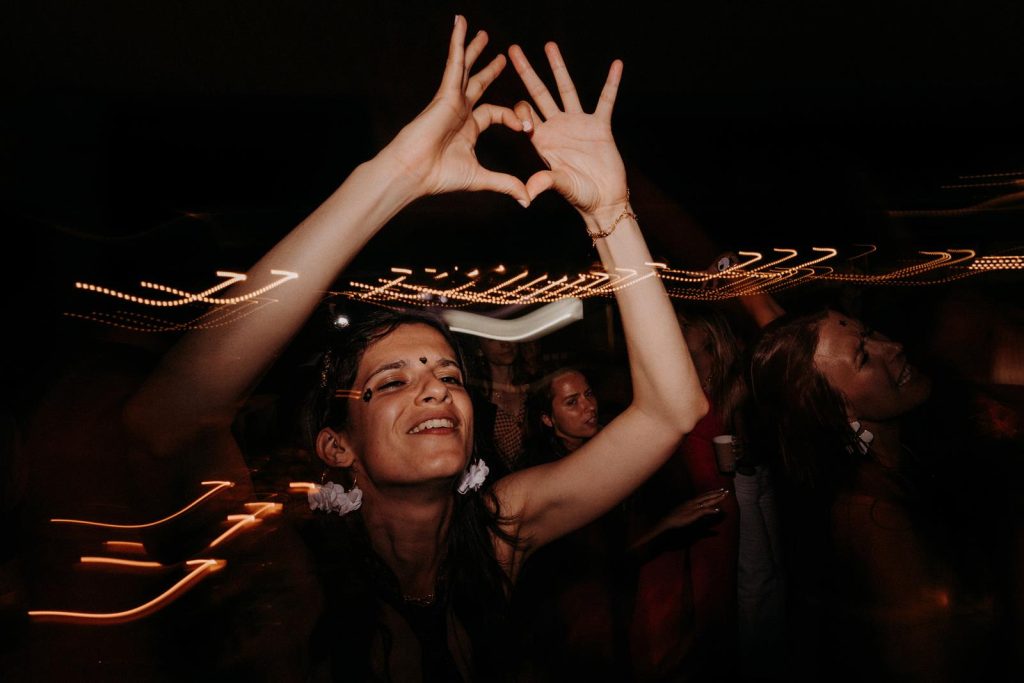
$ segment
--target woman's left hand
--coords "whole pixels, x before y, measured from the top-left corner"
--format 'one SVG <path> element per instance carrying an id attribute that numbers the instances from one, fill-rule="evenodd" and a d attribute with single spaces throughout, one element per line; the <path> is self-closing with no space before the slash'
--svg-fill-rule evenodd
<path id="1" fill-rule="evenodd" d="M 508 52 L 513 64 L 539 111 L 523 100 L 515 106 L 516 115 L 521 118 L 535 148 L 550 170 L 536 172 L 525 184 L 531 199 L 553 187 L 583 214 L 593 214 L 603 209 L 621 210 L 626 201 L 626 182 L 624 166 L 611 132 L 611 116 L 623 68 L 621 61 L 615 60 L 611 66 L 596 108 L 592 114 L 585 113 L 557 45 L 550 41 L 545 49 L 562 101 L 561 109 L 530 64 L 519 46 L 513 45 Z"/>

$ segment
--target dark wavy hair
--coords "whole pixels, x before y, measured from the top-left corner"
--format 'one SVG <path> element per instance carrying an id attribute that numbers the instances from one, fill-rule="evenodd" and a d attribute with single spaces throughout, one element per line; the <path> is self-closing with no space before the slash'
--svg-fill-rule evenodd
<path id="1" fill-rule="evenodd" d="M 814 355 L 818 344 L 820 326 L 828 314 L 828 310 L 794 317 L 782 316 L 764 329 L 752 352 L 750 370 L 750 386 L 763 420 L 775 432 L 783 473 L 795 489 L 828 499 L 849 482 L 860 458 L 856 435 L 849 425 L 843 396 L 831 386 L 814 364 Z"/>
<path id="2" fill-rule="evenodd" d="M 742 345 L 724 314 L 717 309 L 704 305 L 688 305 L 680 311 L 684 326 L 691 326 L 702 330 L 707 334 L 709 350 L 712 360 L 711 375 L 708 379 L 707 393 L 714 410 L 727 428 L 735 433 L 739 428 L 736 421 L 743 404 L 748 397 L 746 382 L 743 371 L 742 354 Z"/>
<path id="3" fill-rule="evenodd" d="M 511 669 L 508 665 L 511 649 L 507 610 L 511 581 L 496 557 L 493 542 L 495 537 L 515 546 L 516 540 L 501 527 L 508 519 L 502 516 L 497 498 L 489 486 L 460 496 L 455 490 L 458 482 L 453 482 L 454 509 L 442 554 L 444 558 L 442 569 L 449 609 L 465 627 L 473 646 L 472 658 L 476 675 L 501 678 Z M 464 360 L 458 342 L 441 319 L 427 312 L 376 308 L 349 308 L 346 315 L 349 324 L 332 330 L 327 347 L 321 357 L 315 377 L 316 386 L 309 391 L 302 412 L 302 430 L 306 447 L 315 450 L 316 435 L 326 426 L 341 429 L 347 424 L 349 398 L 335 398 L 336 390 L 352 388 L 363 355 L 370 346 L 403 326 L 421 324 L 435 329 L 453 349 L 461 369 L 465 372 Z M 397 580 L 386 565 L 373 551 L 360 516 L 357 512 L 344 519 L 332 518 L 323 521 L 345 536 L 340 545 L 347 549 L 342 553 L 328 553 L 349 566 L 335 569 L 352 585 L 366 584 L 386 601 L 401 606 Z M 380 622 L 368 615 L 369 620 L 354 625 L 365 632 L 345 644 L 340 663 L 350 674 L 356 661 L 365 657 L 375 630 L 367 625 Z M 359 601 L 346 589 L 347 602 Z M 383 642 L 389 642 L 389 634 L 382 634 Z M 354 552 L 361 558 L 343 557 Z M 376 604 L 363 599 L 364 606 Z"/>

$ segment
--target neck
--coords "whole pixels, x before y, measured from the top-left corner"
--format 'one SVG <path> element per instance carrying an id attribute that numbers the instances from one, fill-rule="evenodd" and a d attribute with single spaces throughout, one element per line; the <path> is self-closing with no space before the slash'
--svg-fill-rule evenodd
<path id="1" fill-rule="evenodd" d="M 902 450 L 899 425 L 895 420 L 880 422 L 861 420 L 862 426 L 873 434 L 875 438 L 871 441 L 869 454 L 882 466 L 891 469 L 899 466 L 902 459 Z"/>
<path id="2" fill-rule="evenodd" d="M 364 492 L 363 518 L 374 550 L 396 575 L 403 595 L 418 598 L 425 598 L 433 595 L 446 544 L 454 503 L 449 487 L 445 487 L 442 496 L 438 489 L 418 496 L 409 496 L 409 489 L 401 489 L 398 496 L 368 487 Z"/>
<path id="3" fill-rule="evenodd" d="M 492 385 L 502 384 L 507 385 L 512 385 L 512 366 L 510 365 L 505 366 L 501 365 L 490 365 Z"/>
<path id="4" fill-rule="evenodd" d="M 570 453 L 576 450 L 586 442 L 586 439 L 567 437 L 559 437 L 560 440 L 564 448 Z"/>

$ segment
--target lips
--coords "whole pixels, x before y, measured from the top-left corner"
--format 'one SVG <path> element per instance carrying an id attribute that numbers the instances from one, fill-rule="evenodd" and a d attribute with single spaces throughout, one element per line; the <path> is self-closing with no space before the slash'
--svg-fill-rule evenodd
<path id="1" fill-rule="evenodd" d="M 458 423 L 453 419 L 445 417 L 439 417 L 425 420 L 418 424 L 408 431 L 408 434 L 416 434 L 424 432 L 434 433 L 438 430 L 454 430 Z"/>

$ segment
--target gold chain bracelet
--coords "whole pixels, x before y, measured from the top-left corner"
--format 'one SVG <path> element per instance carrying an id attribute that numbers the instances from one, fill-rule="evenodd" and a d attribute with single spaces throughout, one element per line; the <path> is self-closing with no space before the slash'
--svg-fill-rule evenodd
<path id="1" fill-rule="evenodd" d="M 628 217 L 638 222 L 638 218 L 637 214 L 629 210 L 629 205 L 630 193 L 627 187 L 626 194 L 626 205 L 621 213 L 616 217 L 607 230 L 602 231 L 592 232 L 588 229 L 587 233 L 592 239 L 592 243 L 595 247 L 597 239 L 605 238 L 611 235 L 615 230 L 620 221 Z"/>

